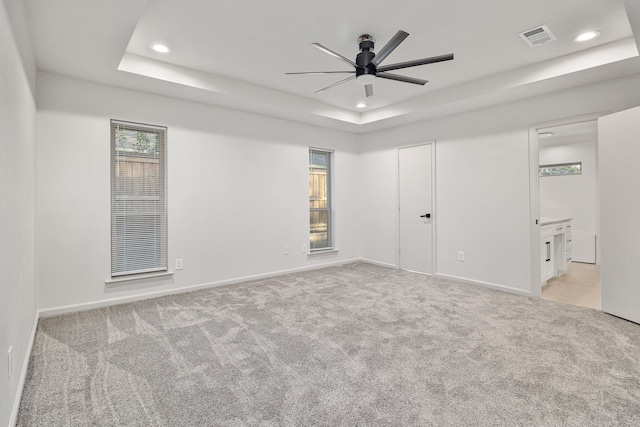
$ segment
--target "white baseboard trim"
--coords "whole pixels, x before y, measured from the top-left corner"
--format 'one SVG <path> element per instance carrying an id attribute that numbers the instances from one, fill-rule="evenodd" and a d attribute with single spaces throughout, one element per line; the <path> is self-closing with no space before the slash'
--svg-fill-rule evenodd
<path id="1" fill-rule="evenodd" d="M 204 289 L 234 284 L 277 276 L 287 274 L 318 269 L 331 266 L 338 266 L 362 261 L 371 262 L 357 258 L 352 259 L 326 262 L 314 262 L 310 265 L 284 270 L 254 275 L 195 285 L 158 291 L 148 292 L 122 297 L 107 299 L 86 303 L 82 303 L 57 307 L 47 308 L 39 310 L 40 318 L 43 318 L 72 313 L 143 300 L 183 293 Z"/>
<path id="2" fill-rule="evenodd" d="M 306 266 L 260 274 L 218 281 L 159 291 L 148 292 L 122 297 L 107 299 L 91 302 L 42 309 L 38 311 L 39 318 L 43 318 L 83 311 L 138 301 L 210 288 L 235 284 L 254 280 L 258 280 L 286 274 L 313 270 L 326 267 L 343 265 L 358 262 L 363 262 L 388 268 L 399 269 L 396 265 L 364 258 L 354 258 L 345 260 L 314 263 Z M 531 296 L 531 292 L 503 285 L 475 280 L 457 276 L 439 273 L 435 273 L 433 277 L 440 277 L 478 286 L 525 296 Z"/>
<path id="3" fill-rule="evenodd" d="M 369 259 L 362 258 L 355 261 L 360 262 L 362 262 L 371 264 L 383 267 L 395 269 L 398 269 L 398 266 L 393 264 L 382 262 L 377 261 Z"/>
<path id="4" fill-rule="evenodd" d="M 481 281 L 450 275 L 438 273 L 435 273 L 435 277 L 445 278 L 468 284 L 479 286 L 496 290 L 529 297 L 531 296 L 531 291 L 524 290 L 504 285 Z"/>
<path id="5" fill-rule="evenodd" d="M 436 277 L 444 278 L 457 281 L 458 282 L 474 285 L 519 295 L 530 297 L 532 292 L 503 285 L 475 280 L 457 276 L 438 273 L 431 274 L 427 273 L 413 272 L 419 274 L 424 274 Z M 363 258 L 359 261 L 390 268 L 399 269 L 399 266 L 396 265 Z"/>
<path id="6" fill-rule="evenodd" d="M 26 351 L 19 378 L 18 385 L 10 419 L 9 427 L 12 427 L 16 425 L 19 408 L 28 370 L 31 355 L 35 339 L 39 317 L 39 311 L 36 311 L 32 329 Z"/>

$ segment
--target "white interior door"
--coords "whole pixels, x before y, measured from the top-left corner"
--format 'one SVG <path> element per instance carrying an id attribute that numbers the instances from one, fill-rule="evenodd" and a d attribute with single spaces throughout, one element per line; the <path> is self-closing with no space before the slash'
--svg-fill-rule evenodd
<path id="1" fill-rule="evenodd" d="M 432 182 L 432 144 L 427 144 L 399 149 L 399 264 L 401 269 L 424 273 L 431 274 L 433 269 Z"/>
<path id="2" fill-rule="evenodd" d="M 640 229 L 638 225 L 638 214 L 640 210 L 640 198 L 637 193 L 640 182 L 638 167 L 640 156 L 640 107 L 598 118 L 601 228 L 601 263 L 602 311 L 640 324 L 640 280 L 638 280 L 638 269 L 635 263 L 640 259 Z"/>

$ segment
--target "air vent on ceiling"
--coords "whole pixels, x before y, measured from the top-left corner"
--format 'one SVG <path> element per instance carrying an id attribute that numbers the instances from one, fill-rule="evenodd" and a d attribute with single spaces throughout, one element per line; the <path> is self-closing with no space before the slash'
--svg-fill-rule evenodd
<path id="1" fill-rule="evenodd" d="M 531 47 L 542 45 L 548 42 L 556 40 L 556 37 L 546 25 L 542 25 L 532 29 L 519 34 L 520 37 Z"/>

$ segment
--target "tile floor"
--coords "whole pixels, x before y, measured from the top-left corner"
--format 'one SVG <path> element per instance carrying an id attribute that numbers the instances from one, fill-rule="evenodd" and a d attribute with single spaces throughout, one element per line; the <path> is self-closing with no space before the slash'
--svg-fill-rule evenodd
<path id="1" fill-rule="evenodd" d="M 542 298 L 568 304 L 601 310 L 601 296 L 600 265 L 572 262 L 563 276 L 550 279 L 542 289 Z"/>

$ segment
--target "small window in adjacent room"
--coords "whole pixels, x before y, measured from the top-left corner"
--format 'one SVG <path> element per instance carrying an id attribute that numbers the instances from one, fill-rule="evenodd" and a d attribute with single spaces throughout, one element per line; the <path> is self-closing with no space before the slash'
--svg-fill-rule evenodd
<path id="1" fill-rule="evenodd" d="M 574 175 L 578 175 L 582 173 L 582 166 L 581 162 L 575 162 L 573 163 L 564 163 L 560 164 L 540 165 L 539 168 L 539 176 L 542 177 L 553 176 Z"/>
<path id="2" fill-rule="evenodd" d="M 309 195 L 310 217 L 310 251 L 317 251 L 329 249 L 333 247 L 331 180 L 332 166 L 332 151 L 316 149 L 309 149 Z"/>
<path id="3" fill-rule="evenodd" d="M 135 274 L 167 271 L 167 232 L 166 191 L 166 128 L 111 120 L 111 276 L 115 277 Z"/>

